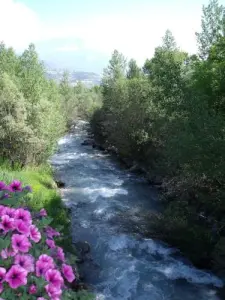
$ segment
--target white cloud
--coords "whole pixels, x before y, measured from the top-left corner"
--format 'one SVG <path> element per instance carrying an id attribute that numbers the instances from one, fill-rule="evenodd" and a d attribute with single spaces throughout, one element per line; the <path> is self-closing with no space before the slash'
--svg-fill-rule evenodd
<path id="1" fill-rule="evenodd" d="M 34 42 L 40 39 L 40 23 L 37 15 L 30 9 L 22 3 L 11 0 L 0 0 L 0 40 L 5 42 L 7 45 L 12 46 L 20 50 L 24 49 L 30 42 Z"/>
<path id="2" fill-rule="evenodd" d="M 163 5 L 150 3 L 144 8 L 140 6 L 139 11 L 128 11 L 123 14 L 109 15 L 94 15 L 85 19 L 77 19 L 61 23 L 56 20 L 52 23 L 45 24 L 35 12 L 20 2 L 13 0 L 0 0 L 0 40 L 3 40 L 7 45 L 11 45 L 17 49 L 23 49 L 31 42 L 44 41 L 52 39 L 60 39 L 73 38 L 81 41 L 79 47 L 75 44 L 65 44 L 54 50 L 62 52 L 80 51 L 85 50 L 101 53 L 105 55 L 110 55 L 114 49 L 118 49 L 126 56 L 135 58 L 139 63 L 143 63 L 146 58 L 151 57 L 154 52 L 154 48 L 161 44 L 161 39 L 167 28 L 173 32 L 179 46 L 183 49 L 190 52 L 196 51 L 195 31 L 199 29 L 201 12 L 201 4 L 196 4 L 178 1 L 174 4 L 169 3 Z"/>
<path id="3" fill-rule="evenodd" d="M 201 18 L 201 4 L 194 4 L 185 10 L 183 6 L 175 8 L 173 7 L 169 9 L 169 5 L 163 9 L 159 6 L 151 10 L 151 4 L 148 8 L 148 10 L 131 14 L 118 15 L 101 15 L 91 18 L 62 24 L 54 25 L 46 31 L 44 39 L 49 39 L 49 37 L 60 38 L 77 38 L 82 40 L 82 48 L 86 50 L 97 52 L 108 55 L 112 53 L 116 48 L 129 58 L 134 57 L 139 63 L 143 63 L 145 59 L 153 55 L 155 47 L 161 44 L 162 37 L 167 29 L 171 30 L 177 41 L 178 46 L 183 50 L 193 53 L 196 51 L 196 43 L 195 32 L 199 30 Z"/>

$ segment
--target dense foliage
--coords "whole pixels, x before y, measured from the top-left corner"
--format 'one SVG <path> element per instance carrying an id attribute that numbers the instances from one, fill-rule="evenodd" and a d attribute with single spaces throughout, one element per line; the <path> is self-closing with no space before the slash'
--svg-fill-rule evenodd
<path id="1" fill-rule="evenodd" d="M 69 81 L 69 76 L 68 72 L 65 72 L 62 79 L 60 83 L 59 90 L 61 97 L 64 112 L 66 118 L 67 126 L 71 126 L 71 125 L 76 119 L 80 117 L 84 119 L 88 119 L 89 120 L 92 115 L 97 108 L 101 106 L 101 101 L 102 95 L 101 97 L 100 87 L 96 86 L 92 88 L 88 88 L 80 82 L 76 85 L 72 87 Z"/>
<path id="2" fill-rule="evenodd" d="M 63 299 L 92 299 L 87 295 L 82 295 L 73 291 L 70 284 L 76 280 L 75 268 L 67 264 L 67 260 L 63 248 L 57 245 L 57 240 L 62 239 L 62 233 L 49 226 L 52 220 L 47 214 L 47 212 L 43 207 L 38 213 L 32 210 L 29 202 L 31 190 L 30 186 L 22 187 L 21 181 L 15 180 L 8 185 L 4 182 L 0 180 L 0 198 L 1 202 L 0 211 L 1 220 L 0 225 L 0 291 L 2 299 L 16 299 L 20 297 L 23 299 L 37 299 L 41 300 L 48 299 L 56 300 Z M 71 257 L 71 261 L 75 261 L 75 257 Z"/>
<path id="3" fill-rule="evenodd" d="M 45 67 L 38 57 L 33 44 L 18 57 L 12 48 L 7 48 L 4 44 L 0 44 L 0 141 L 0 157 L 11 161 L 11 165 L 18 164 L 22 166 L 29 164 L 35 164 L 43 162 L 52 154 L 57 140 L 66 129 L 67 122 L 76 116 L 89 117 L 99 102 L 99 94 L 98 89 L 89 89 L 80 84 L 74 87 L 64 78 L 59 86 L 53 81 L 47 79 L 45 72 Z"/>
<path id="4" fill-rule="evenodd" d="M 47 79 L 45 67 L 38 57 L 33 44 L 18 57 L 12 48 L 7 48 L 4 44 L 0 44 L 0 197 L 0 299 L 7 299 L 51 299 L 55 300 L 64 299 L 93 299 L 91 295 L 79 287 L 78 281 L 74 279 L 73 270 L 66 262 L 64 251 L 68 254 L 68 258 L 72 259 L 71 263 L 74 265 L 76 261 L 74 254 L 76 250 L 72 245 L 70 233 L 68 213 L 61 203 L 61 199 L 54 184 L 50 168 L 45 165 L 46 161 L 53 152 L 55 148 L 57 140 L 66 130 L 77 117 L 88 118 L 101 103 L 101 96 L 98 87 L 90 89 L 79 83 L 75 86 L 70 85 L 66 72 L 60 84 Z M 32 184 L 34 192 L 28 194 L 29 189 L 23 189 L 19 181 L 14 181 L 10 185 L 5 185 L 15 178 L 22 179 L 25 184 Z M 59 226 L 60 235 L 53 229 L 46 228 L 51 223 L 51 227 Z M 57 235 L 57 241 L 53 241 L 52 233 Z M 20 215 L 26 218 L 25 222 L 21 221 Z M 68 274 L 73 277 L 68 277 L 69 281 L 65 279 Z M 45 216 L 47 210 L 49 217 Z M 71 290 L 72 284 L 75 291 Z M 21 245 L 20 250 L 17 245 Z M 79 278 L 78 273 L 75 278 Z"/>
<path id="5" fill-rule="evenodd" d="M 146 170 L 151 181 L 161 182 L 164 192 L 165 210 L 163 214 L 150 218 L 151 228 L 155 230 L 154 234 L 178 247 L 191 258 L 193 262 L 200 266 L 207 267 L 213 267 L 219 270 L 225 270 L 225 173 L 225 34 L 225 8 L 219 4 L 217 0 L 211 0 L 208 6 L 203 6 L 202 31 L 196 34 L 200 53 L 191 56 L 177 47 L 171 32 L 167 31 L 163 39 L 162 45 L 156 48 L 154 56 L 146 61 L 141 70 L 133 59 L 128 65 L 123 55 L 117 51 L 114 52 L 108 66 L 105 71 L 102 83 L 103 104 L 101 109 L 97 110 L 92 119 L 92 126 L 97 139 L 107 147 L 115 146 L 120 155 L 138 163 Z"/>

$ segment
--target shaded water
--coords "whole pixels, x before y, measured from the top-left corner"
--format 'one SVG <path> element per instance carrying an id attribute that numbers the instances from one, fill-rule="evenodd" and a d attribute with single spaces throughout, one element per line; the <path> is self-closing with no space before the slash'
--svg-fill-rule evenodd
<path id="1" fill-rule="evenodd" d="M 162 243 L 133 234 L 130 225 L 130 219 L 139 217 L 137 213 L 151 209 L 157 209 L 157 198 L 155 192 L 144 179 L 134 175 L 121 168 L 119 164 L 109 156 L 89 146 L 81 146 L 82 141 L 86 138 L 85 123 L 81 121 L 77 126 L 75 133 L 64 137 L 59 142 L 59 149 L 52 159 L 52 163 L 55 169 L 57 178 L 66 183 L 66 188 L 62 190 L 64 202 L 71 207 L 72 215 L 72 232 L 74 241 L 88 241 L 91 246 L 91 254 L 94 262 L 86 266 L 86 282 L 93 285 L 96 291 L 97 299 L 106 300 L 116 299 L 121 300 L 213 300 L 220 299 L 216 293 L 216 287 L 220 287 L 222 283 L 218 278 L 209 273 L 198 270 L 176 256 L 176 251 Z"/>

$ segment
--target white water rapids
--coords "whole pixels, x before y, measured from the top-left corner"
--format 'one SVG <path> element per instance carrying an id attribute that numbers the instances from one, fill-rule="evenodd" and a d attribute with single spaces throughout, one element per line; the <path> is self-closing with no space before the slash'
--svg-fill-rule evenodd
<path id="1" fill-rule="evenodd" d="M 59 149 L 52 159 L 57 178 L 66 183 L 66 188 L 62 190 L 64 203 L 72 208 L 72 233 L 74 241 L 87 241 L 91 246 L 91 253 L 93 261 L 86 265 L 85 281 L 94 286 L 98 300 L 192 300 L 213 300 L 220 299 L 217 295 L 217 288 L 222 286 L 221 280 L 212 274 L 196 269 L 192 265 L 176 256 L 176 250 L 159 242 L 136 235 L 124 228 L 129 221 L 128 215 L 148 209 L 153 209 L 157 207 L 157 194 L 145 180 L 126 171 L 114 160 L 110 156 L 88 146 L 81 146 L 82 141 L 86 138 L 85 123 L 81 121 L 77 126 L 75 134 L 69 134 L 59 141 Z"/>

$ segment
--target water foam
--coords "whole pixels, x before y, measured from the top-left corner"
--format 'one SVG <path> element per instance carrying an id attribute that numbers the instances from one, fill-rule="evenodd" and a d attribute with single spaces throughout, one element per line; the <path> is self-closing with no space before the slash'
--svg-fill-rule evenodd
<path id="1" fill-rule="evenodd" d="M 58 145 L 62 145 L 66 144 L 70 141 L 70 137 L 68 136 L 66 136 L 64 137 L 60 139 L 59 138 Z"/>
<path id="2" fill-rule="evenodd" d="M 172 248 L 166 247 L 162 245 L 158 242 L 155 241 L 151 239 L 144 239 L 144 242 L 140 243 L 139 248 L 139 249 L 144 250 L 148 253 L 154 255 L 158 255 L 167 256 L 177 251 L 177 250 Z"/>
<path id="3" fill-rule="evenodd" d="M 133 247 L 136 245 L 135 241 L 133 241 L 133 246 L 130 239 L 125 235 L 117 235 L 119 236 L 114 236 L 109 240 L 108 244 L 111 250 L 116 251 L 120 250 L 125 249 L 132 246 Z"/>
<path id="4" fill-rule="evenodd" d="M 147 251 L 147 253 L 154 255 L 161 255 L 164 259 L 154 264 L 149 263 L 150 265 L 150 269 L 154 269 L 165 276 L 171 280 L 184 279 L 191 283 L 209 285 L 213 285 L 216 287 L 223 287 L 223 282 L 219 278 L 212 274 L 208 272 L 197 269 L 171 257 L 170 254 L 174 253 L 175 249 L 167 247 L 165 247 L 159 243 L 154 241 L 150 239 L 145 240 L 144 242 L 140 242 L 134 239 L 128 238 L 125 234 L 123 235 L 115 236 L 111 238 L 108 244 L 111 250 L 116 251 L 120 251 L 126 249 L 138 249 L 139 252 L 143 250 Z"/>
<path id="5" fill-rule="evenodd" d="M 88 195 L 91 200 L 96 201 L 96 199 L 100 196 L 104 198 L 111 198 L 115 196 L 116 194 L 121 195 L 127 195 L 128 193 L 128 191 L 124 189 L 120 188 L 107 188 L 109 187 L 92 188 L 87 187 L 83 189 L 83 193 L 87 195 Z"/>
<path id="6" fill-rule="evenodd" d="M 169 263 L 168 262 L 166 266 L 162 266 L 156 267 L 157 271 L 163 274 L 168 278 L 172 280 L 181 279 L 186 279 L 188 282 L 198 284 L 213 285 L 219 288 L 219 287 L 223 287 L 223 282 L 219 278 L 215 276 L 210 273 L 202 271 L 193 267 L 186 265 L 183 263 L 179 261 L 174 260 L 173 262 Z"/>

